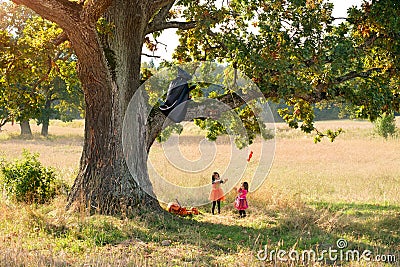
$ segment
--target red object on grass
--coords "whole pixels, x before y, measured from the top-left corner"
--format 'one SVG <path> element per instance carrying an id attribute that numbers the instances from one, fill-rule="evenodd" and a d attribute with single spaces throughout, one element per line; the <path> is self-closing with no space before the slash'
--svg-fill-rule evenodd
<path id="1" fill-rule="evenodd" d="M 253 151 L 251 151 L 248 157 L 247 161 L 249 162 L 252 157 L 253 153 Z"/>

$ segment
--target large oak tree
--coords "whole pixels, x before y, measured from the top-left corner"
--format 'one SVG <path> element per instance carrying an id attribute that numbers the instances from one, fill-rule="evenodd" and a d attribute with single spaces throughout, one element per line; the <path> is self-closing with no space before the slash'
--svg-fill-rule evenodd
<path id="1" fill-rule="evenodd" d="M 134 178 L 139 179 L 147 179 L 146 163 L 147 159 L 147 151 L 157 134 L 149 135 L 150 129 L 145 127 L 145 119 L 141 111 L 141 105 L 137 106 L 137 120 L 143 122 L 143 127 L 137 129 L 133 150 L 137 151 L 134 166 L 134 170 L 131 175 L 125 162 L 122 145 L 122 130 L 124 113 L 131 98 L 140 84 L 140 63 L 143 43 L 147 34 L 171 27 L 178 27 L 183 28 L 194 25 L 183 22 L 167 22 L 169 11 L 175 1 L 168 0 L 144 1 L 114 1 L 106 0 L 96 1 L 40 0 L 15 1 L 13 2 L 26 5 L 43 17 L 58 24 L 64 31 L 64 35 L 59 39 L 68 39 L 72 46 L 79 60 L 77 66 L 78 74 L 84 90 L 86 108 L 85 127 L 85 140 L 80 165 L 80 170 L 69 197 L 69 203 L 85 203 L 87 208 L 107 214 L 122 212 L 122 209 L 135 207 L 145 202 L 149 206 L 158 205 L 154 199 L 149 197 L 137 185 Z M 98 21 L 101 16 L 113 27 L 112 36 L 99 34 L 98 29 Z"/>
<path id="2" fill-rule="evenodd" d="M 386 16 L 393 15 L 390 10 L 397 1 L 388 1 L 389 8 L 379 7 L 379 0 L 360 11 L 353 11 L 351 24 L 335 27 L 331 16 L 332 6 L 319 0 L 275 1 L 203 1 L 145 0 L 96 0 L 79 1 L 57 0 L 12 0 L 29 7 L 45 18 L 58 24 L 64 31 L 64 38 L 70 41 L 79 60 L 77 68 L 84 91 L 86 105 L 85 138 L 79 173 L 69 197 L 69 203 L 84 203 L 88 208 L 97 210 L 102 213 L 111 214 L 133 208 L 143 203 L 150 206 L 158 206 L 157 202 L 146 194 L 137 184 L 137 180 L 148 179 L 146 163 L 148 150 L 161 130 L 165 117 L 155 109 L 148 120 L 145 114 L 145 102 L 138 102 L 135 107 L 135 122 L 137 126 L 132 133 L 131 151 L 134 156 L 130 172 L 125 161 L 122 144 L 123 119 L 128 103 L 140 85 L 140 60 L 144 43 L 147 35 L 172 27 L 189 30 L 181 33 L 183 46 L 178 48 L 177 57 L 180 61 L 199 59 L 227 59 L 255 81 L 269 99 L 285 99 L 294 109 L 281 112 L 290 125 L 309 132 L 314 130 L 311 104 L 344 99 L 359 107 L 361 116 L 374 118 L 383 110 L 391 111 L 398 110 L 398 80 L 392 78 L 398 67 L 398 46 L 390 46 L 398 35 L 398 24 L 395 31 L 390 30 L 380 16 L 379 10 L 383 10 Z M 175 13 L 170 11 L 174 4 L 184 5 L 183 13 L 187 21 L 173 21 Z M 98 32 L 98 22 L 101 16 L 111 29 L 110 33 Z M 233 101 L 222 95 L 218 99 L 234 107 L 245 103 L 238 98 Z M 385 57 L 385 65 L 377 66 L 377 55 Z M 383 91 L 373 84 L 377 81 L 385 87 Z M 369 61 L 370 65 L 360 64 L 359 60 Z M 336 133 L 328 132 L 331 138 Z M 378 11 L 373 9 L 376 4 Z M 394 20 L 389 25 L 396 24 Z"/>

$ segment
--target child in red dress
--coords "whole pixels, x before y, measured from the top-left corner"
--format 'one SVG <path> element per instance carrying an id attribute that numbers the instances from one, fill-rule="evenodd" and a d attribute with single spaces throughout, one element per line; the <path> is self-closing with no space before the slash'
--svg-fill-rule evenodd
<path id="1" fill-rule="evenodd" d="M 237 188 L 238 196 L 236 197 L 235 204 L 235 208 L 239 210 L 239 214 L 241 218 L 246 217 L 246 211 L 245 211 L 248 207 L 247 197 L 248 189 L 248 184 L 247 182 L 243 182 L 241 185 L 241 186 L 238 190 Z"/>
<path id="2" fill-rule="evenodd" d="M 209 198 L 212 202 L 212 213 L 214 216 L 215 207 L 217 203 L 218 207 L 218 214 L 220 214 L 220 205 L 221 201 L 225 200 L 224 193 L 220 185 L 228 180 L 229 179 L 223 179 L 225 180 L 220 179 L 219 173 L 218 172 L 214 172 L 212 175 L 212 190 L 211 190 Z"/>

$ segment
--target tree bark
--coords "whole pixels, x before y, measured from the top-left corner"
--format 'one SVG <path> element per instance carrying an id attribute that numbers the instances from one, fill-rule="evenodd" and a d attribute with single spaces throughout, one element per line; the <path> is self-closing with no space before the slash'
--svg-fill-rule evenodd
<path id="1" fill-rule="evenodd" d="M 29 122 L 28 120 L 24 120 L 20 122 L 20 126 L 21 130 L 20 134 L 24 136 L 32 136 L 32 133 Z"/>
<path id="2" fill-rule="evenodd" d="M 8 117 L 0 119 L 0 133 L 2 131 L 2 127 L 8 122 Z"/>
<path id="3" fill-rule="evenodd" d="M 41 135 L 47 137 L 48 135 L 49 122 L 50 118 L 50 114 L 51 100 L 47 99 L 46 100 L 44 110 L 44 114 L 43 118 L 41 131 Z"/>
<path id="4" fill-rule="evenodd" d="M 147 167 L 147 151 L 142 149 L 146 134 L 146 127 L 140 127 L 133 133 L 131 147 L 134 158 L 129 169 L 126 162 L 122 145 L 122 131 L 124 114 L 131 98 L 140 84 L 140 64 L 141 52 L 146 28 L 149 18 L 149 7 L 139 1 L 115 1 L 106 14 L 107 20 L 115 26 L 113 35 L 100 40 L 95 31 L 90 44 L 98 44 L 103 56 L 101 65 L 95 62 L 89 62 L 84 64 L 99 67 L 104 67 L 103 71 L 106 76 L 99 81 L 108 81 L 106 85 L 97 85 L 92 89 L 86 88 L 85 93 L 86 106 L 85 131 L 85 140 L 83 152 L 80 164 L 80 172 L 72 188 L 69 198 L 69 206 L 73 203 L 83 204 L 90 210 L 105 214 L 131 213 L 140 206 L 159 207 L 158 202 L 147 194 L 138 184 L 138 180 L 144 181 L 148 180 Z M 83 85 L 90 85 L 90 72 L 82 68 L 83 64 L 79 55 L 79 74 Z M 137 119 L 144 124 L 146 120 L 138 105 L 137 110 Z M 108 51 L 105 55 L 102 50 Z"/>
<path id="5" fill-rule="evenodd" d="M 46 137 L 48 136 L 49 120 L 47 117 L 42 123 L 41 134 L 42 136 Z"/>

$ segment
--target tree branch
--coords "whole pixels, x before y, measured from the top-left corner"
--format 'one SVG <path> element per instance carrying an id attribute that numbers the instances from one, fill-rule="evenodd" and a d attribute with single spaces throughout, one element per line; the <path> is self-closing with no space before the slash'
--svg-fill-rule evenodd
<path id="1" fill-rule="evenodd" d="M 152 55 L 144 53 L 140 54 L 148 57 L 157 58 L 161 58 L 161 56 Z"/>
<path id="2" fill-rule="evenodd" d="M 174 4 L 175 2 L 175 0 L 172 0 L 171 2 L 164 6 L 159 10 L 157 14 L 156 13 L 150 23 L 155 23 L 155 24 L 166 20 L 167 16 L 168 15 L 170 10 Z"/>
<path id="3" fill-rule="evenodd" d="M 170 21 L 166 21 L 170 10 L 173 6 L 175 4 L 176 0 L 165 0 L 163 1 L 161 0 L 157 2 L 161 2 L 165 5 L 161 5 L 161 8 L 156 14 L 148 25 L 147 28 L 146 34 L 149 34 L 158 31 L 170 28 L 177 28 L 183 30 L 185 30 L 193 28 L 196 26 L 196 22 L 192 21 L 190 22 Z"/>
<path id="4" fill-rule="evenodd" d="M 357 72 L 353 71 L 335 79 L 335 80 L 333 83 L 334 85 L 339 84 L 344 82 L 358 77 L 361 78 L 366 78 L 370 77 L 371 73 L 377 71 L 381 71 L 384 69 L 380 68 L 374 68 L 361 72 Z"/>
<path id="5" fill-rule="evenodd" d="M 330 95 L 326 93 L 326 89 L 331 86 L 334 85 L 338 85 L 344 82 L 357 78 L 366 78 L 370 77 L 373 72 L 377 71 L 381 71 L 384 69 L 382 68 L 373 68 L 365 71 L 359 72 L 353 71 L 346 74 L 340 77 L 337 77 L 333 82 L 327 83 L 322 83 L 318 84 L 312 94 L 299 95 L 295 95 L 294 97 L 305 100 L 306 101 L 310 103 L 315 103 L 319 102 L 323 100 L 329 100 L 336 96 L 340 95 L 342 92 L 338 90 L 335 93 L 335 95 Z M 393 69 L 388 69 L 389 71 Z"/>
<path id="6" fill-rule="evenodd" d="M 62 32 L 62 33 L 58 35 L 55 39 L 52 40 L 52 43 L 56 46 L 60 45 L 65 42 L 69 40 L 67 35 L 66 32 Z"/>
<path id="7" fill-rule="evenodd" d="M 174 123 L 173 121 L 167 119 L 165 115 L 156 107 L 151 110 L 147 125 L 148 129 L 146 138 L 147 150 L 148 151 L 156 138 L 161 131 L 166 127 Z M 275 97 L 278 95 L 274 92 L 245 94 L 241 96 L 234 92 L 230 92 L 220 96 L 214 99 L 229 106 L 232 110 L 250 102 L 252 100 L 257 99 L 264 96 L 266 98 Z M 203 103 L 199 103 L 191 102 L 190 107 L 187 111 L 185 118 L 185 121 L 191 120 L 194 118 L 199 118 L 199 114 L 201 114 L 203 118 L 207 118 L 218 119 L 221 115 L 221 111 L 218 107 L 212 106 L 209 102 Z"/>
<path id="8" fill-rule="evenodd" d="M 32 91 L 35 91 L 38 86 L 43 82 L 47 80 L 49 76 L 52 69 L 52 60 L 49 56 L 48 58 L 48 68 L 45 74 L 40 78 L 39 79 L 36 83 L 32 85 Z"/>
<path id="9" fill-rule="evenodd" d="M 218 34 L 214 32 L 210 29 L 207 29 L 207 34 L 208 34 L 215 39 L 213 41 L 217 42 L 220 46 L 221 47 L 227 52 L 229 51 L 229 50 L 225 43 L 220 40 L 216 40 L 218 39 L 216 38 Z"/>
<path id="10" fill-rule="evenodd" d="M 102 15 L 113 2 L 113 0 L 89 0 L 83 5 L 84 1 L 77 2 L 66 0 L 11 0 L 17 4 L 22 4 L 33 10 L 44 18 L 56 23 L 65 30 L 69 31 L 73 31 L 73 25 L 80 21 L 84 20 L 94 22 Z"/>
<path id="11" fill-rule="evenodd" d="M 156 8 L 156 9 L 161 8 L 162 8 L 167 5 L 173 4 L 176 1 L 174 0 L 154 0 L 152 4 L 152 6 Z"/>
<path id="12" fill-rule="evenodd" d="M 188 22 L 172 21 L 162 21 L 162 22 L 155 24 L 150 23 L 147 29 L 146 34 L 149 34 L 158 31 L 170 28 L 177 28 L 183 30 L 187 30 L 195 27 L 196 26 L 196 22 L 192 21 Z"/>
<path id="13" fill-rule="evenodd" d="M 46 19 L 54 22 L 64 29 L 68 29 L 72 25 L 74 24 L 74 21 L 78 20 L 82 7 L 78 3 L 67 0 L 11 0 L 17 4 L 21 4 L 26 6 L 33 10 L 41 16 Z"/>
<path id="14" fill-rule="evenodd" d="M 84 6 L 83 13 L 84 16 L 89 19 L 92 19 L 93 22 L 96 22 L 100 17 L 108 8 L 113 2 L 113 0 L 88 0 Z"/>
<path id="15" fill-rule="evenodd" d="M 364 43 L 357 47 L 357 49 L 362 49 L 360 50 L 371 47 L 375 41 L 379 38 L 377 35 L 373 35 L 366 39 Z"/>

